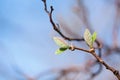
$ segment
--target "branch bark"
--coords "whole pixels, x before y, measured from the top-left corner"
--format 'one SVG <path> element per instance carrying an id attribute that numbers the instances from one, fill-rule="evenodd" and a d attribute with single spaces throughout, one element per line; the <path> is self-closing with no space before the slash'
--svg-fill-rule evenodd
<path id="1" fill-rule="evenodd" d="M 83 51 L 89 53 L 95 57 L 96 59 L 100 64 L 105 66 L 106 68 L 107 69 L 111 71 L 118 79 L 119 80 L 120 80 L 120 78 L 119 71 L 110 66 L 105 62 L 103 60 L 101 57 L 101 45 L 99 41 L 97 39 L 96 42 L 98 46 L 99 51 L 99 55 L 98 56 L 95 52 L 95 49 L 94 48 L 89 50 L 84 49 L 80 48 L 74 46 L 70 47 L 70 50 L 74 51 L 72 50 L 78 50 Z M 66 36 L 60 31 L 59 26 L 60 25 L 56 24 L 55 23 L 53 20 L 52 16 L 53 10 L 54 10 L 52 6 L 50 7 L 50 11 L 47 10 L 46 0 L 42 0 L 44 4 L 45 9 L 44 7 L 44 9 L 47 14 L 48 14 L 51 25 L 52 23 L 53 28 L 60 36 L 69 41 L 84 41 L 84 39 L 82 38 L 71 38 L 67 36 Z"/>
<path id="2" fill-rule="evenodd" d="M 83 51 L 89 53 L 95 57 L 99 63 L 100 63 L 106 67 L 106 69 L 110 70 L 118 79 L 119 80 L 120 80 L 120 76 L 119 71 L 110 66 L 101 58 L 95 53 L 95 49 L 93 48 L 89 50 L 83 49 L 84 48 L 79 48 L 77 47 L 74 46 L 70 47 L 70 50 L 74 51 L 72 50 L 78 50 Z"/>

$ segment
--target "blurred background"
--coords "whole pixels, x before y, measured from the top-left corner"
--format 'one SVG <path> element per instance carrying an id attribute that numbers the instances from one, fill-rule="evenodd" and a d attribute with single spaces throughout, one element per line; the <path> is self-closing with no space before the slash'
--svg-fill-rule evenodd
<path id="1" fill-rule="evenodd" d="M 67 68 L 71 66 L 81 66 L 84 68 L 85 63 L 86 65 L 86 60 L 88 60 L 92 57 L 88 54 L 84 54 L 83 52 L 79 51 L 75 51 L 73 52 L 69 51 L 63 52 L 66 54 L 56 55 L 54 54 L 56 49 L 58 48 L 54 42 L 52 38 L 54 37 L 52 36 L 59 36 L 52 28 L 52 26 L 49 21 L 49 19 L 47 15 L 44 10 L 44 6 L 42 1 L 40 0 L 0 0 L 0 80 L 57 80 L 53 78 L 54 73 L 52 76 L 46 75 L 50 72 L 49 70 L 53 69 L 58 70 L 62 68 Z M 119 59 L 120 61 L 120 54 L 119 56 L 120 50 L 120 40 L 119 42 L 120 36 L 119 28 L 120 10 L 120 1 L 118 0 L 47 0 L 48 10 L 50 5 L 53 5 L 54 8 L 53 17 L 56 23 L 59 23 L 62 27 L 63 33 L 67 35 L 67 36 L 74 37 L 74 38 L 78 37 L 80 38 L 83 34 L 84 30 L 86 27 L 90 28 L 91 32 L 96 31 L 98 36 L 97 36 L 103 44 L 107 45 L 104 49 L 102 54 L 105 52 L 109 51 L 108 49 L 119 49 L 110 53 L 114 53 L 104 58 L 105 61 L 120 71 L 120 64 Z M 117 80 L 115 76 L 109 71 L 105 69 L 103 69 L 101 73 L 94 78 L 93 80 L 109 79 L 110 80 Z M 81 76 L 84 78 L 74 79 L 77 80 L 86 80 L 86 75 L 85 77 Z M 85 44 L 74 43 L 83 47 L 87 47 L 83 45 Z M 105 78 L 101 76 L 106 75 L 106 78 Z M 60 79 L 63 80 L 68 80 L 66 79 Z M 96 69 L 97 69 L 95 65 L 94 67 Z M 109 55 L 110 51 L 108 54 L 106 55 Z M 51 72 L 50 75 L 52 74 Z M 83 75 L 85 74 L 80 74 Z"/>

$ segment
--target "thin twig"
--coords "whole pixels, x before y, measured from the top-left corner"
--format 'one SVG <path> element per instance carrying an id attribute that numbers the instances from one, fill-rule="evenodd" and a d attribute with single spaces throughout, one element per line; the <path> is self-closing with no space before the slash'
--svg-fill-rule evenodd
<path id="1" fill-rule="evenodd" d="M 119 80 L 120 80 L 120 78 L 119 71 L 110 66 L 105 62 L 101 59 L 103 58 L 101 58 L 96 54 L 94 49 L 87 50 L 85 49 L 79 48 L 74 46 L 73 45 L 71 49 L 70 47 L 70 50 L 78 50 L 83 51 L 89 53 L 95 57 L 99 63 L 100 63 L 106 67 L 106 69 L 110 70 L 118 79 Z"/>
<path id="2" fill-rule="evenodd" d="M 84 41 L 84 38 L 71 38 L 65 35 L 60 31 L 59 26 L 60 28 L 59 24 L 55 24 L 55 22 L 53 20 L 52 16 L 53 10 L 54 10 L 52 6 L 50 6 L 50 11 L 48 11 L 47 7 L 46 0 L 42 0 L 44 4 L 45 9 L 44 7 L 44 9 L 47 14 L 48 14 L 51 25 L 52 23 L 53 28 L 60 36 L 69 41 Z M 98 48 L 99 54 L 98 54 L 100 58 L 101 56 L 101 45 L 97 39 L 96 41 L 95 41 L 98 46 Z M 93 77 L 102 71 L 102 67 L 100 66 L 98 71 L 96 73 L 92 73 L 92 75 L 95 75 L 91 77 Z M 98 63 L 97 60 L 96 63 Z M 100 65 L 101 65 L 101 64 L 100 63 Z"/>
<path id="3" fill-rule="evenodd" d="M 92 49 L 88 50 L 76 47 L 71 47 L 70 50 L 78 50 L 90 53 L 91 54 L 96 58 L 98 62 L 106 67 L 106 69 L 107 69 L 113 72 L 113 73 L 118 79 L 119 80 L 120 80 L 120 78 L 119 71 L 118 71 L 111 67 L 102 60 L 101 55 L 101 45 L 98 40 L 96 40 L 97 46 L 98 44 L 99 51 L 99 55 L 96 54 L 94 49 Z M 50 7 L 50 11 L 47 10 L 46 0 L 42 0 L 44 4 L 45 10 L 49 17 L 49 18 L 54 30 L 59 33 L 60 36 L 67 40 L 72 41 L 84 41 L 84 40 L 82 37 L 81 39 L 77 38 L 71 38 L 64 35 L 60 30 L 53 20 L 52 17 L 53 10 L 54 10 L 52 6 Z"/>

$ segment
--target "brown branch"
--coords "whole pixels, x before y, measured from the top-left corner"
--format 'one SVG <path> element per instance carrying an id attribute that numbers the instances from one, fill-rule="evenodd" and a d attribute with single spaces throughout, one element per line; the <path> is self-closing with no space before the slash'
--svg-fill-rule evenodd
<path id="1" fill-rule="evenodd" d="M 44 4 L 45 9 L 44 7 L 44 9 L 47 14 L 48 14 L 51 25 L 52 23 L 53 28 L 60 36 L 69 41 L 84 41 L 84 38 L 71 38 L 67 36 L 66 36 L 61 32 L 59 28 L 59 24 L 55 24 L 55 22 L 53 20 L 52 16 L 53 10 L 54 10 L 52 6 L 49 8 L 52 10 L 48 11 L 46 3 L 46 0 L 42 0 Z M 98 47 L 100 53 L 99 54 L 101 57 L 101 45 L 99 41 L 97 40 L 95 41 L 98 46 Z"/>
<path id="2" fill-rule="evenodd" d="M 46 0 L 42 0 L 43 2 L 44 4 L 45 2 L 44 7 L 45 5 L 44 10 L 47 11 L 45 12 L 49 14 L 49 10 L 48 12 L 47 7 Z"/>
<path id="3" fill-rule="evenodd" d="M 118 79 L 119 80 L 120 80 L 120 78 L 119 71 L 115 69 L 112 67 L 111 67 L 98 56 L 97 56 L 95 52 L 94 51 L 90 53 L 99 61 L 97 62 L 99 62 L 105 66 L 106 68 L 107 69 L 113 72 L 113 73 Z"/>
<path id="4" fill-rule="evenodd" d="M 44 4 L 45 9 L 44 7 L 44 9 L 48 15 L 49 17 L 50 22 L 52 25 L 54 30 L 60 34 L 60 36 L 61 36 L 65 39 L 71 41 L 83 41 L 85 39 L 81 38 L 83 39 L 75 38 L 70 38 L 66 36 L 62 33 L 58 27 L 59 27 L 57 23 L 57 26 L 53 20 L 52 16 L 53 10 L 54 10 L 52 6 L 49 8 L 52 10 L 48 11 L 46 4 L 46 0 L 42 0 Z"/>
<path id="5" fill-rule="evenodd" d="M 74 51 L 72 50 L 78 50 L 83 51 L 89 53 L 95 57 L 99 63 L 100 63 L 106 67 L 106 69 L 110 70 L 118 79 L 119 80 L 120 80 L 120 78 L 119 71 L 110 66 L 105 62 L 101 59 L 103 58 L 101 58 L 96 54 L 94 49 L 87 50 L 85 49 L 80 48 L 73 46 L 69 48 L 71 49 L 70 50 Z"/>
<path id="6" fill-rule="evenodd" d="M 47 9 L 46 0 L 42 0 L 44 4 L 44 9 L 47 14 L 48 14 L 50 22 L 52 24 L 53 28 L 60 36 L 69 41 L 84 41 L 84 38 L 71 38 L 65 35 L 61 31 L 61 30 L 60 31 L 59 24 L 55 24 L 55 22 L 53 21 L 52 15 L 53 11 L 54 10 L 52 6 L 50 7 L 50 11 L 48 11 L 48 9 Z M 98 47 L 99 54 L 98 55 L 99 55 L 99 57 L 101 57 L 101 45 L 100 42 L 98 40 L 95 41 Z M 95 73 L 92 74 L 92 77 L 96 76 L 98 74 L 101 72 L 102 69 L 102 67 L 100 66 L 99 70 Z M 96 61 L 96 63 L 99 63 Z M 100 64 L 100 65 L 102 65 Z M 93 75 L 95 75 L 93 76 Z"/>
<path id="7" fill-rule="evenodd" d="M 107 64 L 101 59 L 101 45 L 97 39 L 96 42 L 97 46 L 98 44 L 99 54 L 99 55 L 96 54 L 94 50 L 95 49 L 88 51 L 90 50 L 86 50 L 81 48 L 73 47 L 75 48 L 71 47 L 70 50 L 76 50 L 74 49 L 79 50 L 90 53 L 96 58 L 98 62 L 106 67 L 106 69 L 107 69 L 113 72 L 114 75 L 116 75 L 116 77 L 120 80 L 120 76 L 118 71 L 111 67 Z M 72 41 L 84 41 L 84 39 L 83 38 L 79 39 L 81 38 L 71 38 L 67 36 L 64 35 L 60 30 L 58 24 L 57 26 L 53 20 L 52 16 L 53 10 L 54 10 L 52 6 L 50 7 L 50 11 L 47 10 L 46 1 L 47 0 L 42 0 L 44 4 L 45 10 L 49 17 L 49 19 L 52 25 L 54 30 L 62 37 L 67 40 Z M 98 73 L 100 72 L 99 70 Z M 100 70 L 101 70 L 101 69 L 100 68 Z"/>
<path id="8" fill-rule="evenodd" d="M 92 64 L 93 66 L 98 64 L 99 65 L 99 69 L 95 72 L 93 73 L 91 73 L 91 79 L 92 79 L 96 76 L 102 72 L 103 68 L 102 64 L 98 63 L 98 61 L 96 61 Z"/>

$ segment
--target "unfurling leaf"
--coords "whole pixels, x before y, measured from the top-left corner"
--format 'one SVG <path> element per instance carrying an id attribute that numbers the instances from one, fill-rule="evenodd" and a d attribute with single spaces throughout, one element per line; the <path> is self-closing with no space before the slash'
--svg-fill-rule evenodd
<path id="1" fill-rule="evenodd" d="M 60 54 L 65 51 L 69 48 L 69 46 L 62 38 L 58 37 L 55 37 L 53 38 L 55 42 L 60 48 L 57 50 L 56 50 L 55 54 Z"/>
<path id="2" fill-rule="evenodd" d="M 92 36 L 92 43 L 94 43 L 96 39 L 97 35 L 97 33 L 95 31 Z"/>
<path id="3" fill-rule="evenodd" d="M 92 41 L 92 36 L 89 30 L 87 28 L 84 33 L 84 39 L 90 48 L 94 47 L 93 46 L 93 41 L 92 43 L 93 39 Z"/>
<path id="4" fill-rule="evenodd" d="M 68 49 L 69 48 L 62 47 L 58 49 L 62 50 L 60 51 L 64 51 Z"/>
<path id="5" fill-rule="evenodd" d="M 60 47 L 66 47 L 66 48 L 70 46 L 61 38 L 59 37 L 55 37 L 53 38 L 56 44 Z"/>
<path id="6" fill-rule="evenodd" d="M 59 48 L 58 50 L 56 50 L 55 54 L 60 54 L 67 50 L 69 48 L 64 48 L 63 47 Z"/>

